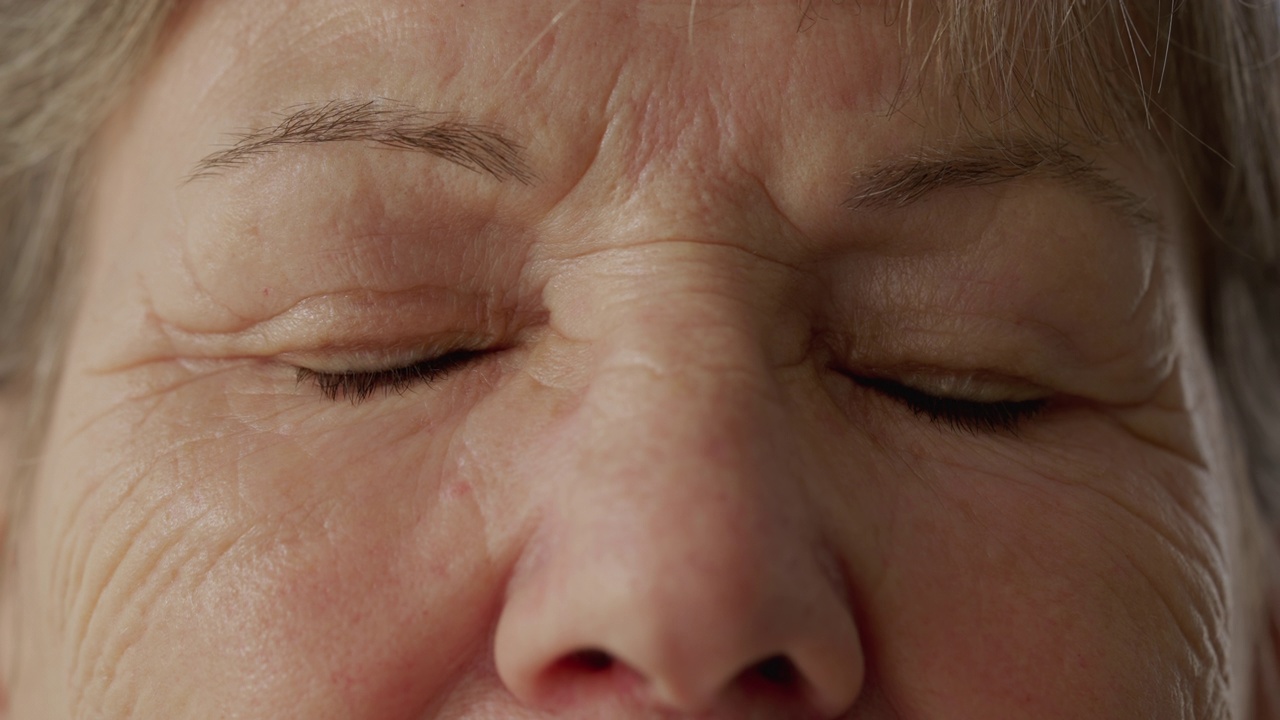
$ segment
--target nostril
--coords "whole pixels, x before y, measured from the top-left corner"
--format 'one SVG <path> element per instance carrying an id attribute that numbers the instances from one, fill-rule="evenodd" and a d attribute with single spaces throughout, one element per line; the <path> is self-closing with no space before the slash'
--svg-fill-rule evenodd
<path id="1" fill-rule="evenodd" d="M 578 704 L 596 702 L 588 698 L 615 697 L 633 692 L 639 685 L 639 678 L 624 661 L 603 650 L 596 648 L 585 648 L 561 654 L 557 660 L 543 669 L 524 690 L 526 701 L 549 709 L 575 706 Z"/>
<path id="2" fill-rule="evenodd" d="M 604 651 L 596 649 L 587 649 L 571 653 L 561 661 L 565 670 L 575 670 L 592 673 L 596 673 L 608 670 L 614 665 L 614 659 L 610 654 Z"/>
<path id="3" fill-rule="evenodd" d="M 764 658 L 745 668 L 739 675 L 736 681 L 736 690 L 749 698 L 751 702 L 762 705 L 773 705 L 779 708 L 789 708 L 794 710 L 811 702 L 813 698 L 809 697 L 811 690 L 805 677 L 797 666 L 786 656 L 780 654 Z M 788 716 L 794 716 L 794 712 L 789 712 Z"/>
<path id="4" fill-rule="evenodd" d="M 755 665 L 751 670 L 756 676 L 774 685 L 791 687 L 798 681 L 798 673 L 794 664 L 786 657 L 779 655 L 775 655 L 764 660 Z"/>

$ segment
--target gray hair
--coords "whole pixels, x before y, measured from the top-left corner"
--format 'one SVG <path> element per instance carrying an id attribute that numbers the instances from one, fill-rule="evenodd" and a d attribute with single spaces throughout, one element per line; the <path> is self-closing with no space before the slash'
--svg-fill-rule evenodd
<path id="1" fill-rule="evenodd" d="M 1261 507 L 1275 517 L 1280 505 L 1280 222 L 1280 7 L 1275 2 L 1175 0 L 1170 4 L 1119 0 L 1097 4 L 1066 0 L 1013 3 L 996 0 L 920 4 L 902 0 L 903 16 L 936 28 L 922 37 L 918 53 L 955 87 L 969 90 L 975 106 L 1005 103 L 1019 115 L 1070 116 L 1099 138 L 1123 127 L 1172 128 L 1161 136 L 1183 172 L 1204 226 L 1201 250 L 1204 290 L 1203 326 L 1222 389 L 1234 409 L 1247 448 L 1252 479 Z M 72 242 L 86 143 L 153 51 L 158 32 L 174 5 L 173 0 L 0 0 L 0 390 L 24 396 L 23 436 L 37 438 L 58 372 L 60 346 L 75 303 L 72 290 L 77 243 Z"/>
<path id="2" fill-rule="evenodd" d="M 58 376 L 62 342 L 76 307 L 73 278 L 80 246 L 72 241 L 85 177 L 83 156 L 89 140 L 146 59 L 173 0 L 0 0 L 0 400 L 21 410 L 10 427 L 15 437 L 4 438 L 21 452 L 38 442 Z M 0 468 L 0 482 L 14 473 Z M 16 488 L 0 487 L 0 492 L 13 492 Z"/>

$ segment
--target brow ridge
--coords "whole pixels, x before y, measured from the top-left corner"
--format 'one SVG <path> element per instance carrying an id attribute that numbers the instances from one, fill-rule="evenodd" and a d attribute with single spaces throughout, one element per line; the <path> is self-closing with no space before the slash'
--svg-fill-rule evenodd
<path id="1" fill-rule="evenodd" d="M 1141 196 L 1105 174 L 1094 163 L 1064 145 L 1041 143 L 1029 140 L 972 141 L 955 147 L 927 147 L 889 160 L 853 174 L 849 193 L 842 205 L 849 210 L 900 209 L 918 203 L 943 189 L 995 185 L 1025 178 L 1047 178 L 1061 183 L 1090 199 L 1108 207 L 1136 226 L 1147 228 L 1158 227 L 1160 223 Z"/>
<path id="2" fill-rule="evenodd" d="M 299 105 L 287 110 L 275 125 L 248 131 L 238 136 L 232 144 L 201 159 L 187 178 L 188 182 L 218 174 L 247 164 L 252 160 L 289 146 L 360 141 L 395 149 L 425 152 L 473 171 L 485 173 L 500 181 L 513 180 L 528 185 L 536 179 L 524 159 L 524 148 L 495 128 L 450 117 L 442 113 L 431 113 L 406 104 L 386 99 L 369 100 L 337 100 Z"/>

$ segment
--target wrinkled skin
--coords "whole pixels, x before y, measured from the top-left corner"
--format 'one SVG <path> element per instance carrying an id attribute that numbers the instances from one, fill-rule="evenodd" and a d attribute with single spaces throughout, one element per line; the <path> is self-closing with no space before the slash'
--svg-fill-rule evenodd
<path id="1" fill-rule="evenodd" d="M 18 623 L 11 718 L 894 718 L 1245 718 L 1250 690 L 1253 590 L 1243 540 L 1249 517 L 1196 320 L 1183 200 L 1168 168 L 1116 147 L 1075 149 L 1143 199 L 1165 229 L 1158 237 L 1072 184 L 1045 177 L 935 191 L 906 206 L 841 206 L 859 171 L 972 133 L 929 93 L 902 95 L 899 32 L 874 8 L 833 4 L 800 30 L 796 2 L 698 3 L 690 35 L 688 3 L 582 3 L 551 24 L 563 4 L 384 1 L 281 3 L 194 3 L 167 28 L 161 53 L 98 138 L 84 294 L 48 441 L 18 544 L 11 623 Z M 243 129 L 270 126 L 284 109 L 307 103 L 379 97 L 499 128 L 525 147 L 532 181 L 499 180 L 428 155 L 355 141 L 291 147 L 194 180 L 191 167 Z M 1050 400 L 1015 428 L 956 428 L 861 380 L 868 376 L 980 401 Z M 336 402 L 295 368 L 326 372 L 391 368 L 460 347 L 487 350 L 428 383 Z"/>

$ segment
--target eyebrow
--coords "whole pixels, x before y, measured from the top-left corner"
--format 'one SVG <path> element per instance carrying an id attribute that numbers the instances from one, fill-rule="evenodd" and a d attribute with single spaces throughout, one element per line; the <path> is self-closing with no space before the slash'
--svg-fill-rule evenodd
<path id="1" fill-rule="evenodd" d="M 512 180 L 530 185 L 535 178 L 526 161 L 523 147 L 493 127 L 457 119 L 441 113 L 431 113 L 403 103 L 385 99 L 372 100 L 339 100 L 295 106 L 286 110 L 276 124 L 240 133 L 232 144 L 201 159 L 187 177 L 186 182 L 219 174 L 288 147 L 338 142 L 364 142 L 393 149 L 424 152 L 476 172 L 487 174 L 500 181 Z"/>
<path id="2" fill-rule="evenodd" d="M 1150 209 L 1147 200 L 1101 171 L 1095 164 L 1063 145 L 1017 139 L 970 142 L 957 147 L 927 148 L 891 159 L 854 174 L 843 206 L 849 210 L 906 208 L 944 189 L 996 185 L 1024 178 L 1043 178 L 1057 182 L 1112 210 L 1140 230 L 1159 230 L 1160 220 Z"/>

